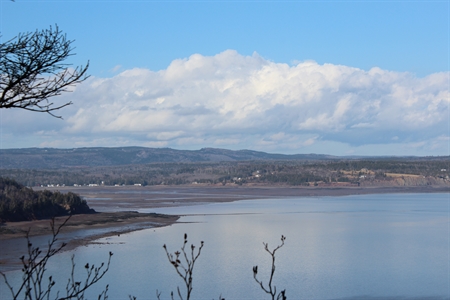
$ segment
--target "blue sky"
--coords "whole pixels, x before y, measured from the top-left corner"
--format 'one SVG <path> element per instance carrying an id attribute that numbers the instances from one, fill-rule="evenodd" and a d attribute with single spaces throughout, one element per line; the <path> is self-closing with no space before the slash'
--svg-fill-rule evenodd
<path id="1" fill-rule="evenodd" d="M 1 1 L 0 9 L 2 41 L 6 41 L 19 33 L 58 25 L 74 43 L 76 55 L 69 60 L 77 66 L 89 60 L 91 78 L 69 94 L 61 96 L 56 102 L 73 101 L 74 105 L 60 111 L 65 120 L 55 120 L 48 116 L 13 110 L 1 111 L 2 125 L 1 148 L 29 147 L 141 146 L 192 149 L 211 147 L 258 150 L 282 153 L 322 153 L 340 155 L 449 155 L 449 1 L 21 1 Z"/>

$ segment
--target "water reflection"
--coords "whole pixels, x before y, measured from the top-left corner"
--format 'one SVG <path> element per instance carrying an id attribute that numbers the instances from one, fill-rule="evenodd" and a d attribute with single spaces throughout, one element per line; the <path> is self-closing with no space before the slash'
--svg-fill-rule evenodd
<path id="1" fill-rule="evenodd" d="M 124 235 L 99 240 L 100 244 L 79 248 L 74 252 L 80 266 L 89 261 L 105 261 L 108 251 L 114 252 L 111 270 L 103 282 L 110 284 L 110 299 L 126 299 L 130 293 L 141 299 L 154 299 L 156 289 L 162 292 L 161 299 L 168 299 L 178 284 L 182 289 L 182 283 L 167 260 L 162 245 L 167 244 L 168 249 L 174 251 L 182 246 L 184 232 L 188 233 L 189 242 L 198 245 L 204 240 L 205 246 L 194 271 L 194 284 L 193 299 L 217 299 L 220 294 L 227 299 L 264 299 L 266 295 L 260 289 L 252 278 L 252 266 L 259 265 L 260 280 L 267 281 L 270 270 L 270 257 L 263 249 L 262 242 L 268 242 L 271 249 L 277 245 L 282 234 L 288 237 L 285 246 L 277 252 L 277 269 L 274 280 L 278 289 L 286 289 L 288 299 L 381 299 L 386 300 L 415 299 L 449 299 L 449 208 L 450 200 L 448 194 L 422 194 L 400 195 L 396 194 L 314 198 L 296 198 L 249 200 L 227 203 L 167 208 L 155 210 L 161 213 L 183 214 L 179 224 L 169 227 L 139 231 Z M 66 278 L 70 253 L 65 253 L 56 258 L 49 271 L 59 274 L 58 278 Z M 99 291 L 104 286 L 97 286 L 93 291 Z"/>

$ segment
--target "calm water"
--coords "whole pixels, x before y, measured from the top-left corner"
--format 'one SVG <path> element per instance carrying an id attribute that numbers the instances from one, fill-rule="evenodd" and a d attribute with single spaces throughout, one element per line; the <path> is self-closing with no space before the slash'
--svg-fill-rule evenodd
<path id="1" fill-rule="evenodd" d="M 91 292 L 96 292 L 109 283 L 109 299 L 127 299 L 129 294 L 134 295 L 141 299 L 155 299 L 156 289 L 160 290 L 162 299 L 168 299 L 179 284 L 181 289 L 183 284 L 167 260 L 162 245 L 167 244 L 168 249 L 173 252 L 182 246 L 184 232 L 188 234 L 189 244 L 199 245 L 201 240 L 206 243 L 194 271 L 194 282 L 193 299 L 216 299 L 221 295 L 227 299 L 269 299 L 253 280 L 252 266 L 259 265 L 258 277 L 266 283 L 269 275 L 270 257 L 264 250 L 261 242 L 268 242 L 271 249 L 279 244 L 282 233 L 287 237 L 285 246 L 277 252 L 274 282 L 278 289 L 286 289 L 289 299 L 450 299 L 450 225 L 449 221 L 450 194 L 390 194 L 336 197 L 265 199 L 162 209 L 155 210 L 162 213 L 184 214 L 179 224 L 163 228 L 145 230 L 99 240 L 103 244 L 95 244 L 59 255 L 49 268 L 49 272 L 57 275 L 63 285 L 69 274 L 70 255 L 74 254 L 81 270 L 86 262 L 98 262 L 106 260 L 109 251 L 114 252 L 111 271 Z M 0 299 L 7 299 L 4 286 L 0 285 Z M 9 272 L 10 278 L 19 277 L 19 272 Z"/>

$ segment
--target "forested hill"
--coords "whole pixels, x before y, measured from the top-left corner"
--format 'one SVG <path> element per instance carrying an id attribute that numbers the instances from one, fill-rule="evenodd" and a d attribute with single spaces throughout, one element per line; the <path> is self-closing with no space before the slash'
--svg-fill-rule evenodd
<path id="1" fill-rule="evenodd" d="M 63 194 L 59 192 L 41 191 L 35 191 L 20 184 L 13 180 L 5 178 L 0 178 L 0 222 L 11 221 L 21 221 L 50 218 L 72 214 L 91 213 L 95 213 L 94 209 L 90 209 L 85 200 L 81 199 L 78 195 L 71 193 Z"/>
<path id="2" fill-rule="evenodd" d="M 0 149 L 0 169 L 57 169 L 67 167 L 82 167 L 111 166 L 137 164 L 158 163 L 172 163 L 241 161 L 266 160 L 323 160 L 337 158 L 332 156 L 312 154 L 298 154 L 294 155 L 272 154 L 262 152 L 247 150 L 241 150 L 237 151 L 211 148 L 206 148 L 198 150 L 178 150 L 167 148 L 123 147 L 108 148 L 97 147 L 93 148 L 82 148 L 66 149 L 44 148 L 4 149 Z"/>

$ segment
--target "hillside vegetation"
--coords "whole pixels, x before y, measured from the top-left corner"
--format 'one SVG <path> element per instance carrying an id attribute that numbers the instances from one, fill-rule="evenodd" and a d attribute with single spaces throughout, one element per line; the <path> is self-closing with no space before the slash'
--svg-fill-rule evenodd
<path id="1" fill-rule="evenodd" d="M 77 195 L 73 193 L 69 193 L 63 194 L 59 192 L 41 191 L 35 191 L 20 184 L 13 180 L 5 178 L 0 178 L 0 222 L 11 221 L 23 221 L 48 218 L 72 214 L 91 213 L 96 212 L 89 208 L 86 202 Z"/>
<path id="2" fill-rule="evenodd" d="M 209 162 L 163 163 L 138 164 L 113 166 L 103 166 L 51 169 L 0 169 L 0 176 L 13 178 L 23 184 L 31 187 L 35 186 L 54 187 L 58 186 L 91 185 L 197 185 L 245 185 L 329 186 L 440 186 L 449 184 L 449 159 L 445 157 L 440 159 L 436 158 L 426 159 L 409 159 L 405 158 L 377 160 L 351 160 L 347 159 L 314 161 L 304 160 L 279 161 L 269 160 Z"/>
<path id="3" fill-rule="evenodd" d="M 179 150 L 167 148 L 123 147 L 92 147 L 90 148 L 80 148 L 66 149 L 44 148 L 4 149 L 0 149 L 0 164 L 1 168 L 10 169 L 57 169 L 71 167 L 84 167 L 113 166 L 135 164 L 164 163 L 213 162 L 236 161 L 279 160 L 320 160 L 335 158 L 334 156 L 311 154 L 298 154 L 294 155 L 272 154 L 258 151 L 246 150 L 235 151 L 231 150 L 210 148 L 205 148 L 198 150 Z"/>

